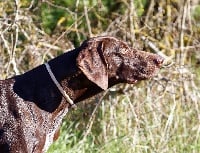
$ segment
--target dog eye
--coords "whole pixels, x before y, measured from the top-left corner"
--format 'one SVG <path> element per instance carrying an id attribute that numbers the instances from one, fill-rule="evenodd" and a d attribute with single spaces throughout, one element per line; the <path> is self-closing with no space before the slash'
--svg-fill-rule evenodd
<path id="1" fill-rule="evenodd" d="M 126 48 L 119 48 L 119 53 L 124 54 L 126 54 L 128 51 L 128 49 Z"/>

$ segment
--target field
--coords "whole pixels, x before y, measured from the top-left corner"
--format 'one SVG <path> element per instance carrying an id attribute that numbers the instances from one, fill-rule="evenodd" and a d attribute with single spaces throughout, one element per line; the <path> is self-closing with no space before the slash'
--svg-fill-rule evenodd
<path id="1" fill-rule="evenodd" d="M 67 51 L 80 45 L 82 41 L 90 37 L 102 35 L 108 35 L 116 37 L 125 41 L 131 46 L 137 49 L 159 54 L 165 57 L 165 62 L 159 73 L 153 78 L 149 80 L 140 82 L 134 85 L 120 84 L 88 100 L 78 104 L 78 109 L 69 111 L 63 122 L 59 139 L 49 148 L 48 153 L 163 153 L 200 153 L 200 41 L 200 4 L 199 0 L 168 0 L 164 1 L 152 0 L 149 1 L 145 0 L 78 0 L 74 1 L 64 0 L 45 0 L 41 1 L 27 0 L 8 0 L 6 1 L 0 1 L 0 79 L 5 79 L 17 74 L 21 74 Z"/>

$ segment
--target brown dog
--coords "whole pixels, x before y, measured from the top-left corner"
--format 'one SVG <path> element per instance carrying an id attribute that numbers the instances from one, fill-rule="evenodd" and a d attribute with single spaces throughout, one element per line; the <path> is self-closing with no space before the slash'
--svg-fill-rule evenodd
<path id="1" fill-rule="evenodd" d="M 0 153 L 38 153 L 45 152 L 53 141 L 55 133 L 59 129 L 62 119 L 66 114 L 73 101 L 75 103 L 79 102 L 92 96 L 118 83 L 135 83 L 138 81 L 150 78 L 159 70 L 163 62 L 163 58 L 155 54 L 135 50 L 122 41 L 112 37 L 102 37 L 92 38 L 83 42 L 81 46 L 54 59 L 48 62 L 53 75 L 70 98 L 67 103 L 62 93 L 62 88 L 60 91 L 55 81 L 53 81 L 49 71 L 45 65 L 42 65 L 24 74 L 5 80 L 0 81 Z M 70 104 L 68 103 L 72 100 Z"/>

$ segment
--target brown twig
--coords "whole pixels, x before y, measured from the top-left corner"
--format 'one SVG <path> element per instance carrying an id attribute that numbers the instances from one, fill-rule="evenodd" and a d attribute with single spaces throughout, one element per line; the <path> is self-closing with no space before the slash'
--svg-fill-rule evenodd
<path id="1" fill-rule="evenodd" d="M 93 111 L 88 122 L 87 127 L 86 125 L 86 130 L 85 130 L 83 138 L 79 143 L 82 144 L 84 143 L 87 137 L 91 131 L 92 126 L 94 122 L 97 110 L 99 108 L 102 101 L 105 96 L 108 92 L 110 90 L 106 90 L 103 94 L 98 101 L 98 102 Z"/>
<path id="2" fill-rule="evenodd" d="M 88 27 L 89 37 L 92 37 L 93 36 L 91 28 L 91 24 L 88 16 L 88 11 L 87 6 L 85 0 L 83 0 L 84 8 L 84 12 L 86 20 L 87 26 Z"/>

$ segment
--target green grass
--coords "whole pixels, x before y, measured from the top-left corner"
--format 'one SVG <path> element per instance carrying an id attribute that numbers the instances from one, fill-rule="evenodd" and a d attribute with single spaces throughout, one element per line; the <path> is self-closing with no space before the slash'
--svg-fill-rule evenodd
<path id="1" fill-rule="evenodd" d="M 0 2 L 0 78 L 2 79 L 11 77 L 17 73 L 23 73 L 41 64 L 45 61 L 53 58 L 69 49 L 79 46 L 82 41 L 89 37 L 89 26 L 93 36 L 104 35 L 110 35 L 126 41 L 129 45 L 135 48 L 151 52 L 156 52 L 164 54 L 175 63 L 171 66 L 163 68 L 155 78 L 135 85 L 127 85 L 123 84 L 114 87 L 108 91 L 95 112 L 94 118 L 91 117 L 98 101 L 101 99 L 101 95 L 88 101 L 79 104 L 78 110 L 69 112 L 63 122 L 59 139 L 49 148 L 49 153 L 191 153 L 200 153 L 200 69 L 199 42 L 200 30 L 199 26 L 200 20 L 200 6 L 193 0 L 190 5 L 179 0 L 167 1 L 158 1 L 136 0 L 132 1 L 118 0 L 86 0 L 86 6 L 84 6 L 83 1 L 71 1 L 67 0 L 53 1 L 24 0 L 18 1 L 8 0 Z M 84 7 L 88 7 L 87 8 L 90 24 L 86 21 Z M 134 2 L 134 7 L 130 7 L 132 2 Z M 151 41 L 151 46 L 147 42 Z M 142 38 L 146 37 L 147 41 Z"/>
<path id="2" fill-rule="evenodd" d="M 200 98 L 200 88 L 195 88 L 196 82 L 199 82 L 199 78 L 194 77 L 196 74 L 189 73 L 184 76 L 181 74 L 177 74 L 173 67 L 169 69 L 176 74 L 168 73 L 163 69 L 158 78 L 171 78 L 167 84 L 163 81 L 155 81 L 158 79 L 143 82 L 135 86 L 133 85 L 119 85 L 113 88 L 107 93 L 98 109 L 97 109 L 95 118 L 92 122 L 92 127 L 86 139 L 83 139 L 86 129 L 91 113 L 95 106 L 94 102 L 87 103 L 87 105 L 80 104 L 78 112 L 70 112 L 64 121 L 62 128 L 61 137 L 53 144 L 49 150 L 49 153 L 63 152 L 84 153 L 144 153 L 152 153 L 156 152 L 163 153 L 184 153 L 191 152 L 196 153 L 200 152 L 200 129 L 199 122 L 200 106 L 199 102 Z M 175 78 L 184 79 L 184 82 L 177 82 Z M 88 111 L 89 104 L 92 108 Z M 88 116 L 83 117 L 85 112 Z M 183 96 L 184 89 L 186 93 Z M 188 69 L 191 73 L 193 70 Z"/>

